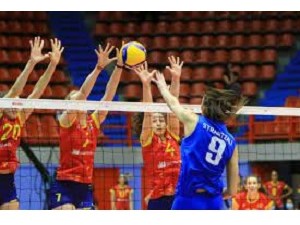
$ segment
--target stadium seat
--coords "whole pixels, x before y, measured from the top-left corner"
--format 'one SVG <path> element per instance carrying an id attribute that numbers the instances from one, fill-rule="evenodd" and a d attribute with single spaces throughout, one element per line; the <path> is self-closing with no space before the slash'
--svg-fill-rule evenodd
<path id="1" fill-rule="evenodd" d="M 194 59 L 198 62 L 208 63 L 211 62 L 213 55 L 212 51 L 206 50 L 201 50 L 196 53 L 196 58 Z"/>
<path id="2" fill-rule="evenodd" d="M 182 46 L 182 41 L 180 37 L 178 36 L 173 36 L 169 37 L 167 41 L 169 49 L 170 48 L 178 48 Z"/>
<path id="3" fill-rule="evenodd" d="M 37 32 L 35 25 L 34 27 L 34 23 L 30 22 L 23 22 L 21 25 L 22 29 L 22 33 L 26 34 L 30 33 L 32 34 L 36 33 L 36 30 Z"/>
<path id="4" fill-rule="evenodd" d="M 202 103 L 202 97 L 193 97 L 192 99 L 191 97 L 189 103 L 195 105 L 201 105 Z"/>
<path id="5" fill-rule="evenodd" d="M 22 98 L 26 98 L 31 94 L 33 90 L 35 85 L 29 84 L 27 84 L 24 88 L 22 93 L 21 96 Z"/>
<path id="6" fill-rule="evenodd" d="M 182 69 L 181 76 L 180 80 L 183 82 L 187 81 L 191 81 L 192 74 L 193 72 L 191 68 L 187 67 L 183 67 Z"/>
<path id="7" fill-rule="evenodd" d="M 170 72 L 167 68 L 164 68 L 163 71 L 164 76 L 166 81 L 169 82 L 171 82 L 172 76 Z"/>
<path id="8" fill-rule="evenodd" d="M 262 36 L 260 35 L 255 34 L 253 35 L 249 35 L 248 40 L 248 46 L 255 47 L 253 46 L 257 47 L 261 46 L 262 42 Z"/>
<path id="9" fill-rule="evenodd" d="M 28 119 L 25 124 L 24 128 L 22 130 L 22 137 L 25 142 L 32 145 L 37 145 L 41 144 L 42 137 L 44 137 L 44 131 L 42 128 L 41 123 L 39 117 L 34 114 L 32 114 Z"/>
<path id="10" fill-rule="evenodd" d="M 107 38 L 106 39 L 106 43 L 109 43 L 114 46 L 121 46 L 122 42 L 121 38 L 115 37 L 109 37 Z"/>
<path id="11" fill-rule="evenodd" d="M 149 48 L 152 47 L 152 39 L 150 37 L 146 37 L 145 36 L 137 38 L 137 41 L 144 45 L 147 50 Z"/>
<path id="12" fill-rule="evenodd" d="M 179 98 L 179 102 L 182 104 L 188 104 L 189 102 L 189 97 L 185 97 L 181 96 Z"/>
<path id="13" fill-rule="evenodd" d="M 242 85 L 242 91 L 243 95 L 248 96 L 255 96 L 257 92 L 257 84 L 254 82 L 244 82 Z"/>
<path id="14" fill-rule="evenodd" d="M 177 51 L 167 51 L 165 55 L 163 55 L 163 61 L 168 63 L 168 62 L 167 58 L 171 56 L 178 57 L 180 57 L 180 53 Z"/>
<path id="15" fill-rule="evenodd" d="M 235 50 L 231 50 L 230 53 L 230 61 L 232 62 L 239 63 L 244 61 L 245 53 L 244 51 L 237 49 L 233 49 Z"/>
<path id="16" fill-rule="evenodd" d="M 6 32 L 7 32 L 7 23 L 4 21 L 0 21 L 0 31 L 1 33 Z"/>
<path id="17" fill-rule="evenodd" d="M 201 82 L 199 83 L 194 82 L 191 84 L 190 95 L 190 96 L 195 97 L 203 96 L 206 90 L 206 86 L 205 84 Z"/>
<path id="18" fill-rule="evenodd" d="M 51 83 L 65 83 L 69 81 L 68 77 L 65 74 L 62 70 L 56 70 L 52 76 L 51 79 Z"/>
<path id="19" fill-rule="evenodd" d="M 293 31 L 293 20 L 291 19 L 285 19 L 281 21 L 280 26 L 280 31 L 291 32 Z"/>
<path id="20" fill-rule="evenodd" d="M 215 22 L 213 21 L 205 21 L 201 24 L 200 28 L 202 33 L 203 32 L 211 33 L 215 32 L 216 26 L 215 27 Z"/>
<path id="21" fill-rule="evenodd" d="M 169 32 L 172 33 L 180 34 L 185 31 L 185 29 L 186 25 L 183 22 L 179 21 L 174 21 L 176 22 L 172 22 L 170 25 L 170 29 Z"/>
<path id="22" fill-rule="evenodd" d="M 8 71 L 10 77 L 10 81 L 13 82 L 14 82 L 21 73 L 22 72 L 21 69 L 17 68 L 9 68 Z"/>
<path id="23" fill-rule="evenodd" d="M 231 42 L 230 44 L 230 40 L 229 36 L 225 35 L 218 35 L 215 41 L 215 46 L 218 47 L 225 47 L 230 46 Z"/>
<path id="24" fill-rule="evenodd" d="M 9 36 L 7 42 L 8 40 L 9 45 L 8 46 L 9 48 L 18 49 L 22 48 L 23 45 L 22 44 L 21 38 L 17 36 Z"/>
<path id="25" fill-rule="evenodd" d="M 47 86 L 44 91 L 44 92 L 41 97 L 42 98 L 51 99 L 53 96 L 52 90 L 50 86 Z"/>
<path id="26" fill-rule="evenodd" d="M 42 22 L 38 22 L 34 23 L 34 25 L 35 33 L 37 33 L 41 35 L 47 34 L 49 31 L 46 23 Z"/>
<path id="27" fill-rule="evenodd" d="M 111 23 L 109 29 L 110 34 L 119 34 L 123 33 L 123 29 L 124 25 L 120 23 Z"/>
<path id="28" fill-rule="evenodd" d="M 154 24 L 151 22 L 144 22 L 141 24 L 141 28 L 140 33 L 143 34 L 152 34 L 154 30 Z"/>
<path id="29" fill-rule="evenodd" d="M 259 50 L 253 49 L 249 49 L 251 50 L 246 51 L 246 54 L 245 61 L 250 62 L 260 62 L 261 60 L 261 52 Z"/>
<path id="30" fill-rule="evenodd" d="M 235 35 L 231 37 L 231 46 L 237 47 L 244 46 L 245 44 L 245 39 L 244 35 Z"/>
<path id="31" fill-rule="evenodd" d="M 68 88 L 63 85 L 52 85 L 51 88 L 52 96 L 53 98 L 64 99 L 69 93 L 69 92 Z"/>
<path id="32" fill-rule="evenodd" d="M 217 62 L 221 62 L 224 63 L 228 61 L 229 57 L 228 51 L 224 50 L 216 50 L 213 55 L 214 57 L 213 61 Z"/>
<path id="33" fill-rule="evenodd" d="M 263 61 L 270 62 L 275 62 L 277 59 L 277 51 L 274 49 L 265 49 L 264 51 L 263 49 L 262 56 Z"/>
<path id="34" fill-rule="evenodd" d="M 267 46 L 276 46 L 278 44 L 277 41 L 277 36 L 274 34 L 266 34 L 264 37 L 264 45 Z"/>
<path id="35" fill-rule="evenodd" d="M 248 26 L 247 21 L 243 20 L 236 20 L 235 22 L 234 20 L 232 27 L 232 31 L 237 32 L 243 32 L 247 30 L 248 28 Z"/>
<path id="36" fill-rule="evenodd" d="M 259 78 L 258 77 L 258 70 L 257 66 L 253 65 L 247 65 L 243 67 L 241 74 L 241 78 L 244 79 L 250 80 L 255 79 Z"/>
<path id="37" fill-rule="evenodd" d="M 262 30 L 263 28 L 263 24 L 261 20 L 254 19 L 256 20 L 252 20 L 249 24 L 249 28 L 251 32 L 257 32 Z"/>
<path id="38" fill-rule="evenodd" d="M 189 63 L 194 62 L 194 52 L 189 50 L 184 50 L 186 51 L 183 51 L 180 55 L 181 60 L 185 62 L 185 63 Z"/>
<path id="39" fill-rule="evenodd" d="M 95 33 L 98 35 L 103 35 L 107 34 L 109 30 L 109 26 L 105 23 L 97 23 L 96 26 Z"/>
<path id="40" fill-rule="evenodd" d="M 26 60 L 23 60 L 23 57 L 21 52 L 19 51 L 18 51 L 12 50 L 14 51 L 10 51 L 8 52 L 9 62 L 12 63 L 22 63 Z"/>
<path id="41" fill-rule="evenodd" d="M 4 82 L 11 81 L 11 80 L 8 70 L 5 68 L 0 68 L 0 76 L 1 74 L 0 78 L 0 82 Z"/>
<path id="42" fill-rule="evenodd" d="M 7 27 L 10 33 L 22 33 L 23 29 L 22 31 L 21 23 L 17 21 L 8 21 L 7 23 Z"/>
<path id="43" fill-rule="evenodd" d="M 220 82 L 214 82 L 212 86 L 215 88 L 220 89 L 224 89 L 224 83 Z"/>
<path id="44" fill-rule="evenodd" d="M 222 20 L 218 22 L 217 22 L 216 26 L 216 30 L 219 32 L 227 32 L 231 30 L 231 25 L 230 21 L 226 20 Z"/>
<path id="45" fill-rule="evenodd" d="M 124 32 L 126 32 L 126 34 L 135 34 L 137 32 L 138 28 L 136 24 L 132 22 L 130 22 L 126 24 L 126 29 L 125 27 Z"/>
<path id="46" fill-rule="evenodd" d="M 182 97 L 189 97 L 190 95 L 190 85 L 185 83 L 181 83 L 180 88 L 179 96 L 180 95 Z"/>
<path id="47" fill-rule="evenodd" d="M 211 74 L 208 79 L 216 81 L 214 80 L 223 80 L 224 67 L 222 66 L 214 66 L 211 70 Z"/>
<path id="48" fill-rule="evenodd" d="M 152 45 L 151 47 L 154 48 L 165 48 L 167 45 L 168 47 L 167 38 L 163 36 L 157 36 L 153 38 Z"/>
<path id="49" fill-rule="evenodd" d="M 265 31 L 267 31 L 271 32 L 279 30 L 278 24 L 277 20 L 273 19 L 269 20 L 267 20 L 264 25 L 264 27 L 263 25 Z"/>
<path id="50" fill-rule="evenodd" d="M 147 56 L 149 63 L 160 63 L 164 60 L 165 60 L 162 52 L 158 51 L 153 51 L 149 53 L 148 54 Z"/>
<path id="51" fill-rule="evenodd" d="M 123 94 L 124 98 L 128 99 L 129 100 L 140 100 L 142 96 L 142 88 L 140 84 L 129 84 L 125 86 L 123 90 Z"/>
<path id="52" fill-rule="evenodd" d="M 295 39 L 293 35 L 288 33 L 287 33 L 280 35 L 279 40 L 279 44 L 280 46 L 291 47 L 293 45 L 294 41 L 294 39 Z"/>
<path id="53" fill-rule="evenodd" d="M 0 84 L 0 93 L 7 92 L 8 92 L 10 88 L 9 87 L 8 85 L 4 84 Z M 0 68 L 0 74 L 2 72 Z"/>
<path id="54" fill-rule="evenodd" d="M 262 79 L 270 80 L 274 79 L 276 71 L 275 67 L 272 65 L 263 65 L 261 68 L 260 75 Z"/>
<path id="55" fill-rule="evenodd" d="M 58 144 L 59 138 L 59 128 L 58 123 L 53 116 L 45 115 L 40 118 L 41 126 L 41 128 L 43 131 L 44 136 L 42 138 L 42 142 L 45 144 Z"/>
<path id="56" fill-rule="evenodd" d="M 8 46 L 7 39 L 5 36 L 0 36 L 0 48 L 4 48 Z"/>
<path id="57" fill-rule="evenodd" d="M 168 33 L 169 30 L 168 27 L 169 24 L 167 22 L 163 21 L 159 22 L 158 22 L 155 27 L 155 32 L 158 34 L 163 34 Z"/>
<path id="58" fill-rule="evenodd" d="M 47 20 L 47 13 L 42 11 L 35 11 L 34 13 L 34 17 L 36 20 L 43 21 Z"/>
<path id="59" fill-rule="evenodd" d="M 6 63 L 10 62 L 9 57 L 7 53 L 8 52 L 4 50 L 0 50 L 0 62 L 2 63 Z"/>
<path id="60" fill-rule="evenodd" d="M 205 35 L 200 37 L 199 45 L 202 47 L 211 47 L 215 45 L 215 38 L 214 40 L 213 36 Z"/>
<path id="61" fill-rule="evenodd" d="M 199 43 L 200 45 L 199 40 L 200 39 L 196 36 L 187 36 L 183 38 L 183 46 L 186 47 L 198 47 Z"/>
<path id="62" fill-rule="evenodd" d="M 196 33 L 200 32 L 199 23 L 196 21 L 191 21 L 187 23 L 186 31 L 189 33 Z"/>
<path id="63" fill-rule="evenodd" d="M 193 70 L 192 77 L 191 77 L 193 81 L 205 81 L 209 78 L 210 72 L 208 68 L 202 67 L 198 67 Z"/>
<path id="64" fill-rule="evenodd" d="M 38 81 L 39 77 L 39 76 L 36 71 L 31 71 L 33 72 L 29 75 L 28 80 L 28 82 L 34 82 L 34 83 Z"/>

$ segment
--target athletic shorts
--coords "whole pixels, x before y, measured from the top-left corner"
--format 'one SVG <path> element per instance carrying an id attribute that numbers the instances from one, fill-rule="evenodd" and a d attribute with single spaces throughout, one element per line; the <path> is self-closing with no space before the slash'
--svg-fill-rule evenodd
<path id="1" fill-rule="evenodd" d="M 187 197 L 185 196 L 176 195 L 172 206 L 172 210 L 219 210 L 224 209 L 224 206 L 223 199 L 222 195 L 211 195 L 207 193 L 199 193 L 201 194 L 196 194 L 192 196 Z"/>
<path id="2" fill-rule="evenodd" d="M 147 209 L 150 210 L 171 210 L 172 204 L 174 200 L 174 196 L 162 196 L 162 197 L 155 199 L 150 199 L 148 203 Z"/>
<path id="3" fill-rule="evenodd" d="M 0 206 L 6 203 L 13 201 L 18 201 L 15 184 L 14 179 L 14 174 L 0 174 Z"/>
<path id="4" fill-rule="evenodd" d="M 67 204 L 72 204 L 74 205 L 76 209 L 92 209 L 94 208 L 93 199 L 92 184 L 85 184 L 77 182 L 69 181 L 65 181 L 55 180 L 51 185 L 50 189 L 48 193 L 48 203 L 49 209 L 53 209 L 60 206 Z"/>

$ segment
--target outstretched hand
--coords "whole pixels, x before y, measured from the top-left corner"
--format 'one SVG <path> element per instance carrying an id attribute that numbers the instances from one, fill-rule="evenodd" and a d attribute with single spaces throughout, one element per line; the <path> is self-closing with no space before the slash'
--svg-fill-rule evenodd
<path id="1" fill-rule="evenodd" d="M 146 61 L 145 63 L 135 68 L 133 68 L 134 72 L 139 76 L 143 84 L 150 84 L 156 71 L 157 70 L 154 70 L 151 72 L 148 71 L 148 65 Z"/>
<path id="2" fill-rule="evenodd" d="M 168 56 L 169 63 L 170 61 L 170 66 L 165 67 L 170 71 L 171 75 L 175 77 L 180 78 L 183 64 L 184 62 L 180 60 L 180 58 L 179 57 L 175 58 L 174 56 L 170 56 L 169 58 Z"/>
<path id="3" fill-rule="evenodd" d="M 97 66 L 101 67 L 102 69 L 104 68 L 113 61 L 118 59 L 116 58 L 118 57 L 109 58 L 109 56 L 112 51 L 115 47 L 110 45 L 109 43 L 108 43 L 105 48 L 104 51 L 101 45 L 100 44 L 97 51 L 95 48 L 95 52 L 97 55 L 98 59 Z"/>
<path id="4" fill-rule="evenodd" d="M 157 71 L 156 70 L 155 76 L 156 74 L 156 79 L 154 78 L 151 80 L 155 83 L 156 83 L 157 86 L 160 91 L 165 88 L 168 89 L 168 85 L 167 84 L 164 76 L 161 72 Z"/>
<path id="5" fill-rule="evenodd" d="M 50 41 L 52 50 L 53 51 L 49 52 L 51 62 L 57 65 L 58 64 L 61 57 L 61 55 L 64 49 L 64 47 L 61 47 L 61 41 L 56 38 L 53 40 L 52 38 Z"/>
<path id="6" fill-rule="evenodd" d="M 44 60 L 50 56 L 49 54 L 42 54 L 42 50 L 44 46 L 44 40 L 40 40 L 42 39 L 38 36 L 39 37 L 35 37 L 34 40 L 30 40 L 31 52 L 30 58 L 34 63 L 38 63 Z"/>

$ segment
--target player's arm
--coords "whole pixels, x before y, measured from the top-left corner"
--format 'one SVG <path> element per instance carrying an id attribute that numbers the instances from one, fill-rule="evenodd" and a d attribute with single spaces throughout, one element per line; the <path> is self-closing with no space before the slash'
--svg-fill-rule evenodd
<path id="1" fill-rule="evenodd" d="M 149 103 L 153 103 L 153 98 L 151 88 L 151 81 L 153 78 L 155 71 L 154 69 L 151 73 L 148 70 L 148 65 L 146 61 L 144 64 L 135 69 L 134 68 L 135 73 L 139 76 L 143 86 L 143 102 Z M 141 142 L 142 146 L 147 144 L 147 143 L 150 137 L 151 139 L 152 133 L 152 118 L 151 113 L 144 112 L 144 116 L 143 120 L 142 131 L 140 137 Z"/>
<path id="2" fill-rule="evenodd" d="M 286 198 L 291 195 L 293 191 L 291 187 L 289 185 L 285 184 L 284 189 L 285 190 L 288 192 L 280 197 L 283 199 Z"/>
<path id="3" fill-rule="evenodd" d="M 238 151 L 237 146 L 234 151 L 232 156 L 227 165 L 227 175 L 228 189 L 228 193 L 232 196 L 236 194 L 238 189 L 239 181 L 239 177 L 238 170 L 239 172 L 238 163 Z"/>
<path id="4" fill-rule="evenodd" d="M 172 76 L 170 89 L 170 93 L 175 97 L 178 99 L 179 98 L 180 88 L 180 82 L 181 72 L 183 64 L 183 62 L 182 60 L 181 62 L 179 57 L 176 58 L 173 56 L 169 57 L 168 56 L 169 63 L 170 61 L 170 66 L 167 66 L 167 68 L 170 72 Z M 168 114 L 167 119 L 168 128 L 171 132 L 177 136 L 179 136 L 180 128 L 180 126 L 178 118 L 173 114 Z"/>
<path id="5" fill-rule="evenodd" d="M 62 53 L 64 49 L 64 48 L 61 47 L 61 43 L 56 37 L 55 40 L 50 39 L 52 51 L 49 53 L 50 57 L 50 62 L 46 70 L 42 76 L 40 78 L 36 84 L 33 91 L 28 97 L 28 99 L 37 99 L 41 97 L 50 81 L 53 74 L 59 62 Z M 33 111 L 33 109 L 29 109 L 20 113 L 21 119 L 21 123 L 24 123 Z"/>
<path id="6" fill-rule="evenodd" d="M 86 78 L 79 91 L 74 95 L 73 95 L 71 100 L 86 100 L 93 88 L 99 75 L 106 65 L 110 63 L 112 61 L 116 59 L 114 58 L 110 59 L 109 56 L 110 52 L 112 51 L 114 47 L 109 45 L 108 43 L 104 51 L 100 45 L 99 46 L 99 51 L 95 50 L 96 53 L 98 57 L 98 60 L 96 65 L 94 69 Z M 75 120 L 77 114 L 71 111 L 64 111 L 59 120 L 61 126 L 66 127 L 70 127 Z"/>
<path id="7" fill-rule="evenodd" d="M 157 85 L 160 92 L 172 112 L 174 112 L 177 117 L 184 125 L 184 130 L 185 136 L 187 136 L 191 134 L 194 130 L 197 124 L 198 120 L 198 116 L 194 113 L 191 111 L 186 109 L 180 105 L 179 101 L 176 97 L 171 94 L 168 88 L 164 77 L 162 73 L 158 72 L 156 72 L 156 81 L 154 78 L 153 80 Z"/>
<path id="8" fill-rule="evenodd" d="M 132 210 L 134 209 L 133 200 L 133 191 L 134 193 L 133 189 L 130 190 L 129 199 L 129 209 Z"/>
<path id="9" fill-rule="evenodd" d="M 41 40 L 40 37 L 35 37 L 33 41 L 31 39 L 30 41 L 31 51 L 30 58 L 21 74 L 20 74 L 8 92 L 4 97 L 5 98 L 14 98 L 19 97 L 22 93 L 27 81 L 30 74 L 33 70 L 36 64 L 45 59 L 49 57 L 49 55 L 47 54 L 43 55 L 41 52 L 44 46 L 44 40 Z M 0 113 L 1 115 L 3 111 L 6 111 L 6 113 L 10 113 L 10 109 L 0 109 Z"/>
<path id="10" fill-rule="evenodd" d="M 114 189 L 110 189 L 110 193 L 111 207 L 112 210 L 116 210 L 116 199 L 115 190 Z"/>

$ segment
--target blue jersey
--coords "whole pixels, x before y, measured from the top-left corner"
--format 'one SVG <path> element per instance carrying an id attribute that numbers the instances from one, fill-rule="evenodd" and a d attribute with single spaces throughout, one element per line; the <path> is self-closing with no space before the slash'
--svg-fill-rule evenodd
<path id="1" fill-rule="evenodd" d="M 181 147 L 182 164 L 176 193 L 182 196 L 194 196 L 196 189 L 205 189 L 209 194 L 216 195 L 221 194 L 223 190 L 223 183 L 221 176 L 236 147 L 236 143 L 234 138 L 228 131 L 225 124 L 221 122 L 212 121 L 204 116 L 199 116 L 197 124 L 192 134 L 182 140 Z"/>

